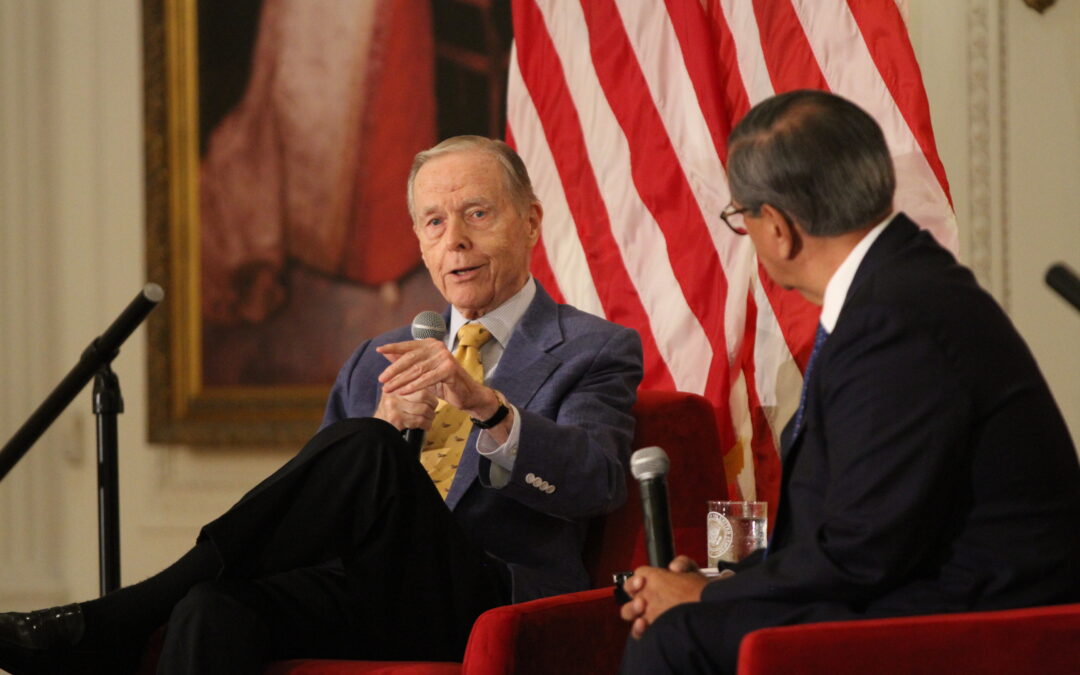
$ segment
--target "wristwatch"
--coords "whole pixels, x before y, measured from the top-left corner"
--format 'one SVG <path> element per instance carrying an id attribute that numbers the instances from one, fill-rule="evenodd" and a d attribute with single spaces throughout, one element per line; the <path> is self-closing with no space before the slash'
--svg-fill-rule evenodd
<path id="1" fill-rule="evenodd" d="M 492 416 L 485 420 L 480 420 L 474 417 L 470 417 L 472 424 L 481 429 L 489 429 L 501 423 L 506 417 L 510 411 L 505 399 L 499 391 L 495 390 L 496 396 L 499 402 L 499 406 Z"/>

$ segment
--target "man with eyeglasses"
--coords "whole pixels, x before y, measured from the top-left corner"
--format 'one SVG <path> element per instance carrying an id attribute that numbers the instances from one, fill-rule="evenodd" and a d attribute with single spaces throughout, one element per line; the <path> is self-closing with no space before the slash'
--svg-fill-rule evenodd
<path id="1" fill-rule="evenodd" d="M 720 217 L 736 235 L 749 236 L 766 271 L 777 282 L 823 307 L 798 411 L 782 433 L 783 474 L 777 516 L 769 546 L 710 582 L 687 557 L 676 558 L 668 570 L 642 567 L 624 585 L 633 598 L 620 612 L 633 625 L 623 661 L 623 673 L 733 673 L 741 637 L 758 628 L 808 622 L 1022 607 L 1080 601 L 1080 542 L 1075 533 L 1080 517 L 1080 467 L 1065 424 L 1029 350 L 1001 309 L 952 256 L 892 205 L 896 176 L 881 130 L 870 116 L 843 98 L 817 91 L 792 91 L 754 106 L 728 138 L 731 202 Z"/>

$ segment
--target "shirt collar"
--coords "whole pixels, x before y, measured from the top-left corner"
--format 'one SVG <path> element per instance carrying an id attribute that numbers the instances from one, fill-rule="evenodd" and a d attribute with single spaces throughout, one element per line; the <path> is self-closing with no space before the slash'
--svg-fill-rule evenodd
<path id="1" fill-rule="evenodd" d="M 860 240 L 833 274 L 826 287 L 820 318 L 820 322 L 827 332 L 832 333 L 856 273 L 863 259 L 876 239 L 895 216 L 895 212 L 873 228 Z"/>
<path id="2" fill-rule="evenodd" d="M 535 281 L 531 275 L 528 280 L 518 292 L 502 304 L 476 320 L 488 330 L 501 347 L 505 348 L 516 325 L 521 318 L 536 295 L 536 286 Z M 451 314 L 450 329 L 447 336 L 448 347 L 453 348 L 456 340 L 457 333 L 461 326 L 469 322 L 455 307 L 451 307 Z"/>

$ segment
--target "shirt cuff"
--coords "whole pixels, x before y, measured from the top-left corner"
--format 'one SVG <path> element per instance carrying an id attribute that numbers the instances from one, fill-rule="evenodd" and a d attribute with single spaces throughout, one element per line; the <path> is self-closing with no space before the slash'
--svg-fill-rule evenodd
<path id="1" fill-rule="evenodd" d="M 503 444 L 498 445 L 488 430 L 481 430 L 478 436 L 476 446 L 477 452 L 491 462 L 489 472 L 489 480 L 492 487 L 501 488 L 508 484 L 517 454 L 519 445 L 521 417 L 516 407 L 511 404 L 507 403 L 513 415 L 512 425 L 507 439 Z"/>

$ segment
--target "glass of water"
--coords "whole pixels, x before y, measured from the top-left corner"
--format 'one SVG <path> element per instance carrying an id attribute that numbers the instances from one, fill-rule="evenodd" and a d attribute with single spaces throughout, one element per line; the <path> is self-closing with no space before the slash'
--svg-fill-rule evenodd
<path id="1" fill-rule="evenodd" d="M 767 503 L 762 501 L 711 501 L 707 501 L 707 545 L 708 567 L 715 567 L 720 561 L 731 563 L 739 562 L 754 551 L 767 545 Z"/>

